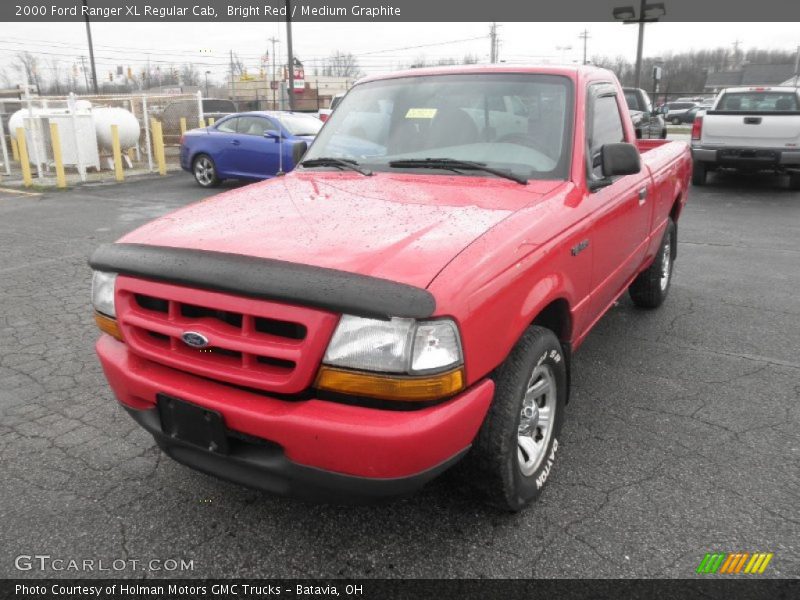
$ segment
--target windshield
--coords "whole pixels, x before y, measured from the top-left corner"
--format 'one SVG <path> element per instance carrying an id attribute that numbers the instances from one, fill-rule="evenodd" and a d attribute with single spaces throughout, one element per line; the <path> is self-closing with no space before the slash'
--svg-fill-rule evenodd
<path id="1" fill-rule="evenodd" d="M 526 178 L 549 179 L 566 179 L 570 156 L 569 145 L 572 122 L 572 86 L 569 79 L 559 76 L 528 74 L 466 74 L 410 77 L 376 81 L 357 85 L 345 96 L 305 156 L 307 160 L 325 157 L 349 159 L 374 170 L 389 170 L 391 161 L 432 158 L 479 162 L 491 168 L 507 170 Z"/>
<path id="2" fill-rule="evenodd" d="M 797 95 L 793 92 L 764 92 L 750 91 L 724 94 L 716 108 L 719 111 L 765 112 L 798 111 Z"/>
<path id="3" fill-rule="evenodd" d="M 279 116 L 280 122 L 288 131 L 291 135 L 302 136 L 309 136 L 316 135 L 319 131 L 323 124 L 320 120 L 312 116 L 302 115 L 294 115 L 284 114 Z"/>

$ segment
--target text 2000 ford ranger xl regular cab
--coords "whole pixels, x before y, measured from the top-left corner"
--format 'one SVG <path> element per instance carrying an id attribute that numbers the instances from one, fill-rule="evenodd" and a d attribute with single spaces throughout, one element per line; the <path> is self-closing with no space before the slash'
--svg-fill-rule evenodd
<path id="1" fill-rule="evenodd" d="M 93 304 L 103 334 L 96 346 L 104 371 L 119 401 L 171 457 L 199 470 L 270 491 L 330 500 L 375 498 L 409 493 L 463 458 L 469 478 L 498 505 L 517 510 L 538 495 L 555 464 L 568 393 L 570 356 L 600 317 L 627 288 L 637 305 L 656 308 L 667 295 L 676 248 L 676 223 L 684 205 L 691 164 L 687 144 L 654 140 L 636 142 L 622 91 L 611 72 L 593 68 L 468 67 L 448 70 L 420 70 L 363 80 L 348 93 L 309 150 L 300 169 L 284 177 L 234 190 L 167 215 L 94 252 Z"/>

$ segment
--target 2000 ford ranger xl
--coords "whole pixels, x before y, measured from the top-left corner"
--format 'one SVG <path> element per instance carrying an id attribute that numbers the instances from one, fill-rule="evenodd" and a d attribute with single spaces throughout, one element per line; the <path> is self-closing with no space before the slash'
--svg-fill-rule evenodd
<path id="1" fill-rule="evenodd" d="M 597 68 L 489 67 L 407 72 L 362 80 L 348 93 L 307 152 L 299 169 L 284 177 L 230 191 L 162 217 L 93 253 L 93 302 L 102 335 L 95 348 L 118 401 L 171 458 L 202 471 L 269 491 L 333 501 L 387 497 L 409 493 L 463 459 L 463 473 L 496 504 L 515 511 L 538 496 L 554 466 L 569 390 L 569 359 L 601 316 L 626 289 L 639 307 L 657 308 L 667 296 L 676 252 L 676 224 L 685 204 L 691 161 L 687 144 L 660 140 L 636 141 L 621 87 L 611 72 Z"/>

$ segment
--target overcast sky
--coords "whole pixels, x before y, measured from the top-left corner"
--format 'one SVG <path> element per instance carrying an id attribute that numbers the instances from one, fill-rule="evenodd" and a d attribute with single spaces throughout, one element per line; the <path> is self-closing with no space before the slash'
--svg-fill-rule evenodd
<path id="1" fill-rule="evenodd" d="M 99 78 L 118 65 L 137 67 L 149 58 L 156 64 L 195 62 L 201 71 L 212 70 L 211 78 L 221 80 L 227 68 L 229 49 L 240 55 L 251 71 L 257 71 L 264 51 L 272 47 L 267 38 L 279 38 L 278 53 L 285 57 L 285 23 L 251 22 L 236 23 L 94 23 L 92 27 Z M 489 54 L 488 23 L 294 23 L 293 36 L 295 54 L 307 64 L 307 74 L 312 75 L 313 67 L 336 50 L 353 53 L 366 73 L 393 70 L 423 56 L 430 60 L 474 54 L 487 63 Z M 577 37 L 584 28 L 589 30 L 589 55 L 635 57 L 637 27 L 615 23 L 500 23 L 500 59 L 512 63 L 568 62 L 582 58 L 582 41 Z M 800 44 L 800 27 L 798 23 L 661 23 L 647 25 L 644 56 L 655 56 L 692 49 L 732 45 L 738 40 L 742 49 L 753 47 L 793 50 Z M 9 66 L 15 54 L 22 50 L 40 53 L 43 59 L 61 61 L 60 68 L 67 70 L 82 55 L 88 55 L 85 27 L 81 22 L 0 24 L 0 68 L 11 74 Z"/>

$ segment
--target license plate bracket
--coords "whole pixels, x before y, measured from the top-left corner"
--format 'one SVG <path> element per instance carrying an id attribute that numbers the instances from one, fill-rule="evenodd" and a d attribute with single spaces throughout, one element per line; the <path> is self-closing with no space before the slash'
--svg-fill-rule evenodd
<path id="1" fill-rule="evenodd" d="M 228 454 L 228 439 L 223 417 L 219 412 L 199 406 L 177 398 L 163 394 L 157 394 L 157 404 L 163 433 L 168 436 L 218 454 Z"/>

